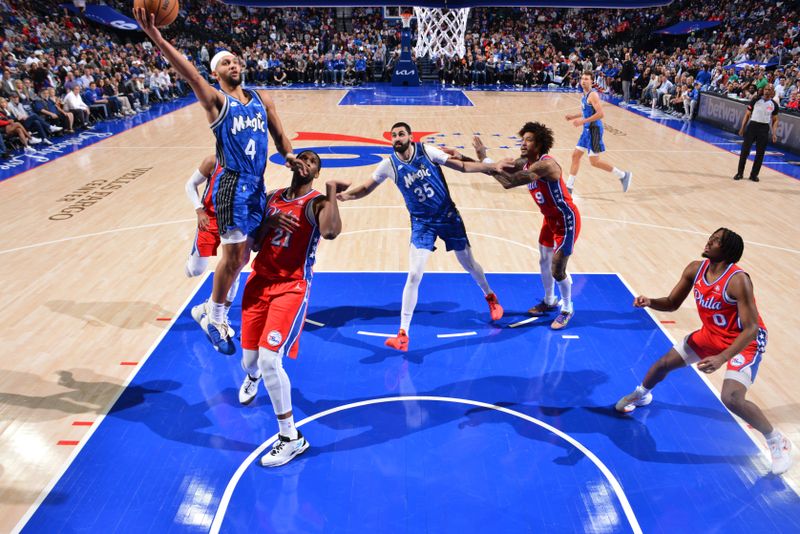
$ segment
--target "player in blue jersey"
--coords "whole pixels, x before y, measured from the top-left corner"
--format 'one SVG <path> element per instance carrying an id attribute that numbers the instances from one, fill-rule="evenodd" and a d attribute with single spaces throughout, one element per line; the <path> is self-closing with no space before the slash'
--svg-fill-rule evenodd
<path id="1" fill-rule="evenodd" d="M 268 150 L 267 130 L 275 142 L 277 150 L 287 160 L 287 165 L 304 174 L 308 170 L 294 156 L 289 138 L 284 131 L 271 97 L 264 91 L 245 90 L 242 86 L 241 67 L 238 58 L 230 52 L 220 50 L 211 61 L 211 71 L 221 90 L 213 88 L 183 55 L 164 39 L 155 24 L 155 17 L 146 13 L 143 8 L 134 8 L 134 15 L 141 28 L 159 48 L 166 59 L 189 84 L 203 108 L 216 140 L 216 158 L 223 170 L 214 183 L 213 199 L 222 246 L 222 256 L 216 268 L 210 300 L 192 310 L 192 315 L 201 325 L 216 349 L 230 355 L 236 350 L 228 334 L 228 323 L 225 305 L 227 295 L 242 268 L 248 261 L 254 234 L 260 227 L 266 204 L 264 177 Z"/>
<path id="2" fill-rule="evenodd" d="M 499 320 L 504 313 L 496 296 L 490 288 L 482 268 L 473 257 L 463 221 L 450 195 L 441 165 L 463 172 L 492 172 L 501 171 L 503 162 L 492 164 L 459 161 L 434 146 L 414 142 L 410 126 L 402 121 L 392 126 L 391 133 L 394 152 L 379 164 L 370 180 L 352 187 L 337 196 L 340 201 L 359 199 L 367 195 L 388 179 L 392 180 L 402 194 L 411 219 L 410 267 L 403 293 L 400 329 L 397 336 L 387 339 L 386 345 L 401 351 L 407 351 L 410 322 L 417 302 L 419 284 L 424 272 L 425 263 L 433 250 L 437 237 L 443 240 L 448 251 L 453 250 L 459 262 L 481 288 L 488 303 L 492 320 Z"/>
<path id="3" fill-rule="evenodd" d="M 588 153 L 590 164 L 594 167 L 613 173 L 618 177 L 622 185 L 623 193 L 629 189 L 632 178 L 632 172 L 619 169 L 600 159 L 600 154 L 605 151 L 603 136 L 604 129 L 602 120 L 604 116 L 601 100 L 597 91 L 593 89 L 594 76 L 591 71 L 582 72 L 580 85 L 584 93 L 581 100 L 582 113 L 565 115 L 566 120 L 571 122 L 576 127 L 583 127 L 582 133 L 573 153 L 571 166 L 566 186 L 571 194 L 573 191 L 583 153 Z"/>

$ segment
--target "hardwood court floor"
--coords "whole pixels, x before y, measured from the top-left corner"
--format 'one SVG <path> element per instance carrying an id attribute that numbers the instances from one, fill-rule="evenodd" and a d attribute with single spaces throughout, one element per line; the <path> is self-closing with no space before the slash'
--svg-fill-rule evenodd
<path id="1" fill-rule="evenodd" d="M 0 330 L 2 357 L 0 365 L 0 448 L 3 452 L 0 491 L 0 531 L 10 530 L 72 453 L 74 446 L 58 445 L 59 440 L 80 440 L 90 427 L 73 424 L 92 421 L 105 411 L 135 367 L 119 363 L 139 361 L 169 323 L 157 319 L 171 317 L 199 282 L 186 279 L 182 267 L 194 233 L 194 214 L 183 194 L 184 182 L 204 156 L 213 152 L 212 138 L 199 106 L 195 104 L 1 183 L 0 205 L 7 225 L 0 239 L 0 270 L 6 314 Z M 742 265 L 752 276 L 760 311 L 770 332 L 767 354 L 750 397 L 800 445 L 799 365 L 793 360 L 800 320 L 795 310 L 800 262 L 800 182 L 764 167 L 760 184 L 731 182 L 738 156 L 614 106 L 606 105 L 608 161 L 634 172 L 633 189 L 623 195 L 615 178 L 584 163 L 576 189 L 583 229 L 569 269 L 578 272 L 619 272 L 636 292 L 658 297 L 667 294 L 688 262 L 699 257 L 709 234 L 722 225 L 732 228 L 747 240 Z M 472 132 L 480 132 L 493 157 L 517 155 L 517 148 L 500 149 L 526 120 L 545 121 L 556 133 L 554 155 L 566 170 L 578 132 L 562 116 L 580 109 L 577 94 L 519 93 L 469 93 L 475 107 L 338 107 L 343 91 L 274 91 L 279 113 L 287 131 L 335 133 L 379 140 L 395 120 L 408 121 L 416 131 L 441 132 L 447 145 L 468 145 Z M 446 172 L 452 194 L 462 212 L 477 258 L 487 272 L 538 272 L 537 236 L 541 218 L 525 188 L 507 192 L 486 176 Z M 408 217 L 396 188 L 385 184 L 366 199 L 343 205 L 344 233 L 320 248 L 317 270 L 405 270 L 407 262 Z M 694 303 L 689 299 L 676 314 L 655 314 L 677 340 L 699 325 Z M 372 166 L 323 169 L 323 176 L 362 180 L 371 174 Z M 454 257 L 439 250 L 427 265 L 430 271 L 460 270 Z M 287 185 L 290 172 L 271 163 L 267 172 L 269 188 Z M 627 361 L 643 357 L 653 360 L 659 355 L 619 354 L 620 372 L 629 372 Z M 355 142 L 306 141 L 294 146 L 363 145 Z M 533 302 L 541 296 L 541 287 L 522 288 Z M 709 377 L 715 388 L 721 385 L 722 371 Z M 796 466 L 789 476 L 799 479 Z"/>

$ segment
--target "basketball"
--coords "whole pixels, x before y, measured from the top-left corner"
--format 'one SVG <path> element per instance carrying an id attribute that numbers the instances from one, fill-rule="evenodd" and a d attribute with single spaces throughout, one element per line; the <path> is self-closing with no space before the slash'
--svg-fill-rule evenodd
<path id="1" fill-rule="evenodd" d="M 151 13 L 155 15 L 155 25 L 158 27 L 165 27 L 172 23 L 177 17 L 179 9 L 179 4 L 178 0 L 134 0 L 134 8 L 143 8 L 149 14 Z"/>

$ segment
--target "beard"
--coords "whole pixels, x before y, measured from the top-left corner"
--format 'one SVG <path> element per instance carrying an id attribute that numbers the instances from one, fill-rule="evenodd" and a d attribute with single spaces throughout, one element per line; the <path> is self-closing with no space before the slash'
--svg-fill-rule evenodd
<path id="1" fill-rule="evenodd" d="M 400 153 L 405 152 L 409 147 L 411 142 L 410 140 L 404 143 L 395 143 L 393 146 L 394 150 L 396 153 Z"/>
<path id="2" fill-rule="evenodd" d="M 224 75 L 218 74 L 220 80 L 225 82 L 225 84 L 231 86 L 229 87 L 235 88 L 241 85 L 242 81 L 241 74 L 235 79 L 229 75 Z"/>

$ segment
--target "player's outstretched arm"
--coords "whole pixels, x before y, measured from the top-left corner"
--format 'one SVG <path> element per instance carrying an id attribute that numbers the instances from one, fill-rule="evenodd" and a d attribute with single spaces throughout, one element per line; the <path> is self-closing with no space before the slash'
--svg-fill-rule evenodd
<path id="1" fill-rule="evenodd" d="M 634 301 L 634 306 L 639 307 L 649 307 L 655 310 L 660 311 L 671 312 L 677 310 L 682 304 L 691 290 L 693 285 L 695 276 L 700 266 L 700 262 L 696 261 L 689 264 L 684 270 L 679 281 L 668 296 L 654 299 L 642 296 L 638 296 Z"/>
<path id="2" fill-rule="evenodd" d="M 338 200 L 343 202 L 345 201 L 356 200 L 365 197 L 377 188 L 380 183 L 372 178 L 362 183 L 351 187 L 346 190 L 337 194 L 336 196 Z"/>
<path id="3" fill-rule="evenodd" d="M 290 140 L 284 129 L 281 121 L 278 115 L 274 101 L 266 91 L 258 90 L 257 92 L 267 112 L 268 118 L 268 129 L 278 151 L 286 160 L 286 166 L 294 170 L 298 170 L 303 177 L 308 176 L 308 170 L 304 165 L 299 165 L 294 153 L 292 152 L 293 148 Z"/>
<path id="4" fill-rule="evenodd" d="M 142 8 L 133 8 L 133 14 L 142 29 L 145 33 L 162 52 L 169 63 L 189 84 L 202 106 L 206 111 L 209 122 L 216 120 L 218 113 L 224 102 L 224 97 L 207 82 L 190 62 L 162 36 L 155 24 L 155 14 L 149 14 Z"/>
<path id="5" fill-rule="evenodd" d="M 348 182 L 333 180 L 326 181 L 326 198 L 317 201 L 314 207 L 317 223 L 323 238 L 330 240 L 335 239 L 340 233 L 342 229 L 342 224 L 338 208 L 337 194 L 345 191 L 352 185 Z"/>
<path id="6" fill-rule="evenodd" d="M 528 184 L 538 178 L 547 180 L 556 181 L 560 179 L 561 169 L 555 160 L 548 158 L 538 161 L 532 164 L 526 169 L 524 167 L 527 161 L 524 157 L 516 160 L 504 160 L 500 162 L 500 171 L 494 175 L 495 179 L 506 189 Z"/>

